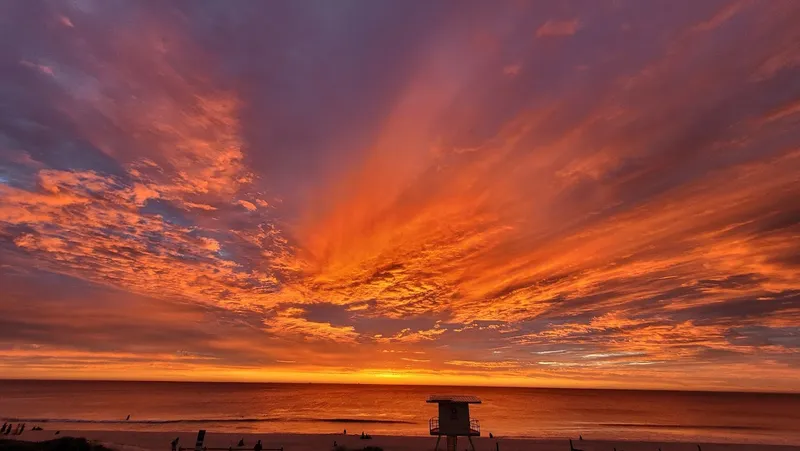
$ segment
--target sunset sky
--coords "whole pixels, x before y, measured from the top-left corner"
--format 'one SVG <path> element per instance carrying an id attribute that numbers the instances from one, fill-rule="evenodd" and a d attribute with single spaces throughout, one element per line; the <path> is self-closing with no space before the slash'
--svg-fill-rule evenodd
<path id="1" fill-rule="evenodd" d="M 793 0 L 718 1 L 708 0 L 535 2 L 521 1 L 30 1 L 0 2 L 0 373 L 2 377 L 402 383 L 800 391 L 800 2 Z"/>

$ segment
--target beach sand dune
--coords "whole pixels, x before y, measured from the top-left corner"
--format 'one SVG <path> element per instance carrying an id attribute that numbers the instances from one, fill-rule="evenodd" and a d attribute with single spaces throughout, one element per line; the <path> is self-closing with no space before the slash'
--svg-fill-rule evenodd
<path id="1" fill-rule="evenodd" d="M 208 431 L 205 443 L 207 447 L 230 447 L 234 450 L 251 451 L 257 440 L 261 440 L 265 450 L 282 447 L 285 451 L 332 451 L 334 442 L 353 450 L 359 450 L 366 446 L 378 446 L 387 451 L 428 451 L 434 449 L 435 437 L 375 436 L 370 440 L 361 440 L 358 435 L 326 434 L 266 434 L 220 433 Z M 170 441 L 180 436 L 180 446 L 193 449 L 197 433 L 175 432 L 108 431 L 61 431 L 60 436 L 84 437 L 120 451 L 170 451 Z M 538 439 L 521 439 L 480 437 L 473 439 L 477 451 L 496 451 L 498 442 L 500 451 L 569 451 L 568 440 Z M 575 447 L 585 451 L 611 451 L 615 448 L 619 451 L 666 451 L 698 451 L 697 443 L 613 441 L 599 441 L 585 440 L 574 442 Z M 701 443 L 702 451 L 800 451 L 800 446 L 759 445 L 755 444 L 713 444 Z M 54 438 L 54 430 L 26 432 L 23 436 L 14 438 L 34 441 L 42 441 Z M 459 438 L 458 450 L 469 450 L 469 442 L 464 438 Z M 235 445 L 243 438 L 246 446 L 240 448 Z M 444 439 L 439 449 L 444 451 Z"/>

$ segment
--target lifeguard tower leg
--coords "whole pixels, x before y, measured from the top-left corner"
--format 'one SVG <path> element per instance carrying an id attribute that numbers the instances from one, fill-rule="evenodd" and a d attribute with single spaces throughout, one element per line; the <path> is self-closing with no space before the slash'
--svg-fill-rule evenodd
<path id="1" fill-rule="evenodd" d="M 438 447 L 440 442 L 441 436 L 442 435 L 438 435 L 437 438 L 436 444 L 435 447 L 435 451 L 438 451 Z"/>
<path id="2" fill-rule="evenodd" d="M 468 435 L 468 439 L 470 443 L 472 450 L 473 451 L 475 451 L 475 447 L 473 442 L 470 435 L 469 437 Z"/>

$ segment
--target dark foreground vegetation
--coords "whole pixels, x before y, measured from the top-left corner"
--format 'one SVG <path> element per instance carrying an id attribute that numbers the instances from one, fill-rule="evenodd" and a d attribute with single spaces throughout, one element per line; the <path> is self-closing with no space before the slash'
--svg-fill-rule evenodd
<path id="1" fill-rule="evenodd" d="M 104 446 L 92 443 L 83 438 L 64 437 L 56 439 L 42 442 L 32 442 L 12 440 L 0 440 L 0 451 L 114 451 Z"/>

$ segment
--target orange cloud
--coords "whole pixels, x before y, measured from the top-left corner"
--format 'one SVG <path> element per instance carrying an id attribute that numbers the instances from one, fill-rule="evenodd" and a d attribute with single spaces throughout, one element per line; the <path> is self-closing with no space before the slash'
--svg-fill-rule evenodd
<path id="1" fill-rule="evenodd" d="M 607 387 L 796 388 L 798 342 L 797 185 L 800 157 L 794 125 L 799 106 L 790 85 L 798 63 L 793 6 L 734 3 L 718 11 L 686 15 L 666 29 L 646 19 L 627 33 L 642 33 L 636 45 L 611 38 L 609 52 L 586 52 L 583 34 L 568 41 L 573 53 L 561 54 L 540 40 L 519 40 L 542 17 L 521 6 L 512 24 L 498 14 L 478 35 L 491 44 L 474 51 L 474 22 L 454 16 L 436 18 L 435 33 L 416 33 L 413 49 L 367 71 L 359 61 L 377 61 L 373 54 L 337 55 L 336 71 L 317 80 L 316 45 L 285 55 L 260 36 L 241 35 L 271 58 L 254 58 L 250 46 L 203 34 L 203 20 L 182 21 L 154 6 L 136 5 L 137 24 L 74 15 L 78 28 L 51 13 L 47 42 L 64 42 L 46 61 L 28 53 L 16 68 L 26 102 L 13 103 L 23 118 L 3 118 L 10 131 L 0 150 L 0 278 L 12 299 L 0 335 L 3 374 L 124 376 L 139 367 L 138 377 L 274 380 L 438 382 L 444 374 L 454 382 Z M 547 21 L 535 31 L 538 38 L 576 35 L 586 23 L 617 31 L 619 26 L 587 13 L 579 18 Z M 71 307 L 50 317 L 31 309 L 64 298 Z M 51 285 L 91 291 L 83 300 L 43 289 Z M 270 67 L 293 67 L 265 81 L 261 61 Z M 717 35 L 730 27 L 742 27 L 732 41 Z M 146 320 L 153 326 L 122 334 Z M 40 276 L 44 283 L 21 283 Z"/>
<path id="2" fill-rule="evenodd" d="M 257 208 L 254 204 L 248 201 L 244 200 L 238 200 L 237 203 L 249 211 L 255 211 Z"/>

